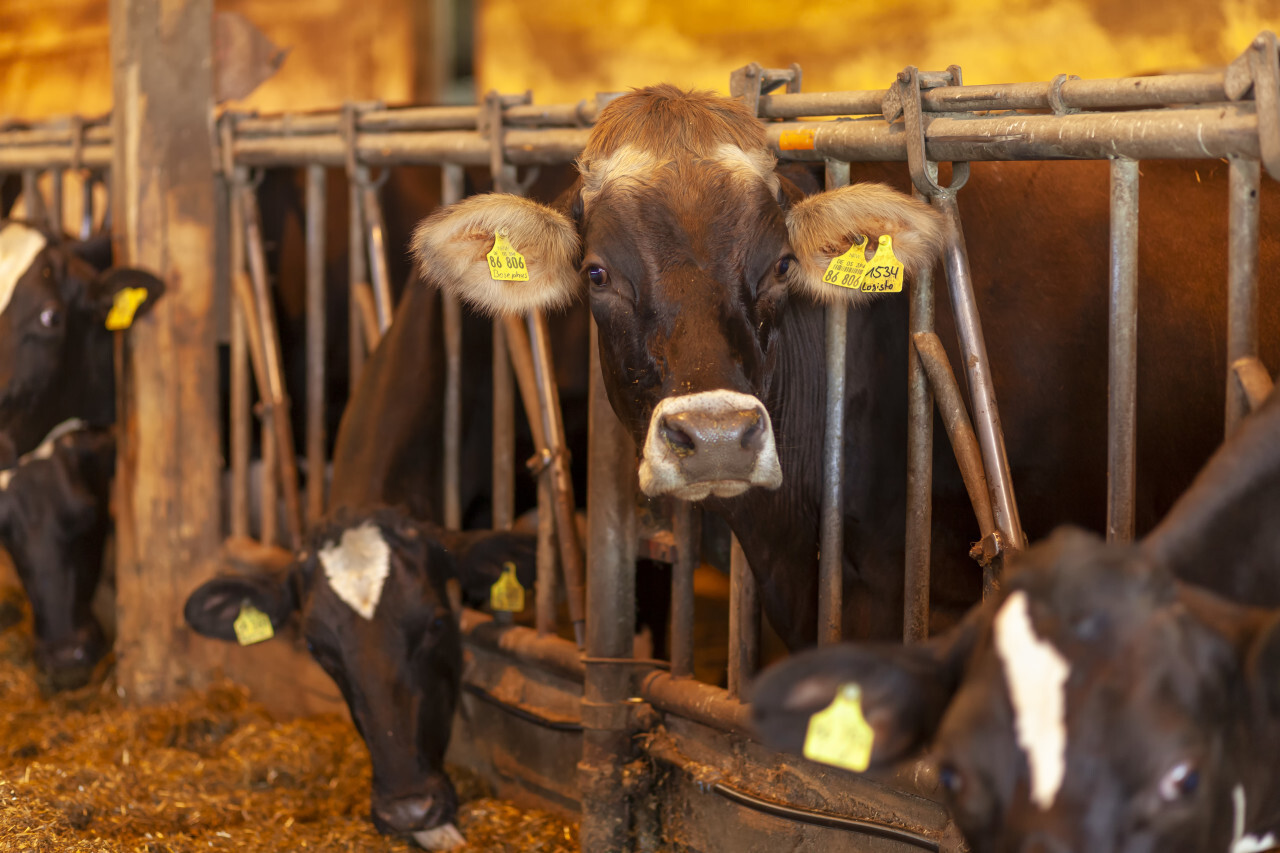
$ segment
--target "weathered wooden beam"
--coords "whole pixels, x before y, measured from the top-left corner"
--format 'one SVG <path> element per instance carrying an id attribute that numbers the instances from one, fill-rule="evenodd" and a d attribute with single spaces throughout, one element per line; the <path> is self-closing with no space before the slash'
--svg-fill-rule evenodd
<path id="1" fill-rule="evenodd" d="M 121 376 L 120 445 L 117 482 L 118 684 L 130 701 L 149 702 L 171 698 L 185 685 L 202 680 L 208 661 L 195 661 L 182 618 L 183 600 L 199 578 L 199 566 L 216 552 L 219 542 L 219 479 L 214 299 L 215 213 L 211 127 L 212 95 L 212 0 L 109 0 L 114 105 L 112 190 L 117 261 L 149 269 L 164 279 L 168 291 L 153 311 L 129 331 L 127 354 L 116 364 Z"/>

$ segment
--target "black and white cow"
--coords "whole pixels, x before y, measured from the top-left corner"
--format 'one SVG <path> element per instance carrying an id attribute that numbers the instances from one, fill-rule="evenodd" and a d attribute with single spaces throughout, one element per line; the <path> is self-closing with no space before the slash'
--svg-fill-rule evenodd
<path id="1" fill-rule="evenodd" d="M 1274 770 L 1280 739 L 1280 540 L 1275 520 L 1280 509 L 1280 397 L 1273 397 L 1217 454 L 1162 524 L 1138 545 L 1112 545 L 1077 529 L 1065 528 L 1019 557 L 1003 591 L 950 631 L 918 646 L 847 645 L 802 653 L 766 672 L 752 690 L 756 726 L 768 743 L 802 752 L 811 719 L 847 684 L 859 685 L 863 712 L 874 734 L 870 765 L 885 765 L 927 746 L 937 763 L 942 795 L 975 853 L 990 851 L 1220 851 L 1246 853 L 1280 847 L 1280 778 Z"/>

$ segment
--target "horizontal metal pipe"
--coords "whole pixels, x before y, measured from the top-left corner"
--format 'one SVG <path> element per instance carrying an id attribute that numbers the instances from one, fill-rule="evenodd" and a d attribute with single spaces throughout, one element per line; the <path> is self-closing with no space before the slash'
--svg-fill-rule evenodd
<path id="1" fill-rule="evenodd" d="M 455 163 L 463 165 L 489 165 L 489 141 L 476 131 L 453 131 L 374 133 L 360 134 L 357 139 L 357 157 L 362 164 L 376 166 L 412 163 Z M 234 143 L 234 156 L 236 164 L 254 166 L 273 166 L 295 164 L 300 162 L 339 166 L 346 163 L 346 149 L 341 135 L 335 133 L 311 136 L 256 138 L 237 138 Z M 583 149 L 589 134 L 589 130 L 556 128 L 528 130 L 512 129 L 505 131 L 506 161 L 514 165 L 549 165 L 569 162 Z"/>
<path id="2" fill-rule="evenodd" d="M 534 630 L 519 626 L 497 624 L 491 615 L 464 608 L 461 619 L 461 630 L 465 638 L 476 645 L 495 651 L 504 652 L 523 662 L 528 662 L 551 668 L 580 680 L 585 677 L 585 666 L 574 643 L 552 635 L 541 637 Z"/>
<path id="3" fill-rule="evenodd" d="M 24 146 L 71 145 L 75 138 L 75 131 L 69 124 L 63 128 L 58 126 L 61 122 L 50 123 L 28 129 L 0 131 L 0 147 Z M 112 139 L 112 130 L 110 124 L 86 126 L 83 131 L 83 140 L 84 144 L 110 144 Z"/>
<path id="4" fill-rule="evenodd" d="M 1093 80 L 1067 79 L 1057 86 L 1062 106 L 1073 109 L 1126 109 L 1183 104 L 1226 102 L 1225 71 L 1214 71 L 1142 77 Z M 1053 109 L 1052 94 L 1056 83 L 1046 82 L 986 85 L 948 86 L 925 90 L 920 98 L 927 113 L 1021 109 Z M 819 93 L 782 93 L 760 96 L 758 112 L 762 118 L 796 118 L 809 116 L 870 115 L 882 113 L 886 89 Z"/>
<path id="5" fill-rule="evenodd" d="M 656 669 L 644 677 L 638 686 L 638 695 L 661 712 L 677 714 L 687 719 L 730 733 L 755 736 L 750 719 L 750 706 L 730 696 L 724 689 L 690 679 L 678 677 Z"/>
<path id="6" fill-rule="evenodd" d="M 936 161 L 1038 159 L 1204 159 L 1230 156 L 1259 157 L 1258 122 L 1251 102 L 1206 108 L 1056 115 L 1004 114 L 980 117 L 924 117 L 928 158 Z M 827 158 L 860 161 L 907 160 L 907 143 L 899 127 L 878 119 L 811 122 L 774 122 L 765 127 L 772 151 L 787 159 L 818 161 Z"/>
<path id="7" fill-rule="evenodd" d="M 22 147 L 0 147 L 0 171 L 17 171 L 30 168 L 40 169 L 47 168 L 73 168 L 73 151 L 72 146 L 69 144 Z M 106 169 L 112 164 L 112 145 L 94 144 L 83 147 L 79 166 L 84 168 L 97 169 Z"/>
<path id="8" fill-rule="evenodd" d="M 471 130 L 476 128 L 485 108 L 477 105 L 460 106 L 433 106 L 380 109 L 364 111 L 356 119 L 357 133 L 404 131 Z M 341 117 L 339 111 L 313 114 L 289 114 L 267 117 L 244 117 L 235 122 L 236 136 L 305 136 L 339 132 Z M 598 110 L 595 98 L 572 104 L 534 105 L 511 105 L 503 108 L 502 121 L 504 126 L 584 127 L 594 123 Z"/>

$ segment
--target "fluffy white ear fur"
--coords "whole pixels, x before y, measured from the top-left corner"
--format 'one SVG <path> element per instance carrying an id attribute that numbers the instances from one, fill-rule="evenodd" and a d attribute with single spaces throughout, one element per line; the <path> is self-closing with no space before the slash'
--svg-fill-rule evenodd
<path id="1" fill-rule="evenodd" d="M 442 209 L 418 224 L 411 247 L 423 278 L 489 315 L 520 314 L 559 307 L 570 301 L 581 284 L 577 269 L 578 235 L 572 222 L 557 211 L 518 196 L 497 193 L 477 195 Z M 502 231 L 515 249 L 524 256 L 529 274 L 529 281 L 497 281 L 490 277 L 486 256 L 492 250 L 497 231 Z"/>
<path id="2" fill-rule="evenodd" d="M 807 198 L 792 207 L 787 216 L 789 235 L 799 268 L 792 281 L 799 290 L 824 305 L 844 300 L 856 304 L 875 297 L 870 294 L 824 283 L 822 279 L 831 260 L 847 251 L 860 235 L 867 238 L 868 258 L 875 249 L 880 235 L 892 236 L 894 252 L 909 277 L 930 267 L 941 252 L 943 242 L 941 216 L 927 204 L 883 185 L 866 183 L 837 188 Z"/>

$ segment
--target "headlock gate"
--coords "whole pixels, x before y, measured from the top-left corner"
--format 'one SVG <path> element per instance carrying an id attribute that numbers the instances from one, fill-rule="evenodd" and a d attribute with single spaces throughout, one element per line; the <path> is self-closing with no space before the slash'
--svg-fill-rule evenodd
<path id="1" fill-rule="evenodd" d="M 760 615 L 755 586 L 740 547 L 732 547 L 727 689 L 694 679 L 694 576 L 700 558 L 701 510 L 684 502 L 671 508 L 671 530 L 641 544 L 637 521 L 634 446 L 606 400 L 592 323 L 589 448 L 587 510 L 587 541 L 578 542 L 567 446 L 546 322 L 535 313 L 524 321 L 496 321 L 493 330 L 493 524 L 507 528 L 514 520 L 516 390 L 537 450 L 538 574 L 535 627 L 523 627 L 471 610 L 463 615 L 469 653 L 464 702 L 452 749 L 455 759 L 482 768 L 507 792 L 520 791 L 556 808 L 581 811 L 584 851 L 658 848 L 761 850 L 809 842 L 834 850 L 959 850 L 960 838 L 936 798 L 933 770 L 922 762 L 879 779 L 854 775 L 767 750 L 753 741 L 743 695 L 760 659 Z M 1226 71 L 1101 80 L 1060 76 L 1047 83 L 965 86 L 957 67 L 936 73 L 907 68 L 883 91 L 802 93 L 800 69 L 743 68 L 733 73 L 729 89 L 762 119 L 778 159 L 824 163 L 827 187 L 847 184 L 853 161 L 906 161 L 916 190 L 945 216 L 945 281 L 956 321 L 968 403 L 934 328 L 934 281 L 921 275 L 911 288 L 905 641 L 922 640 L 929 624 L 930 495 L 934 401 L 965 479 L 982 538 L 971 553 L 982 566 L 985 591 L 997 585 L 1004 556 L 1025 546 L 956 202 L 973 160 L 1097 159 L 1111 161 L 1110 365 L 1108 539 L 1129 539 L 1134 533 L 1138 164 L 1145 159 L 1226 159 L 1230 170 L 1229 322 L 1226 430 L 1266 394 L 1271 380 L 1258 359 L 1257 294 L 1260 167 L 1280 177 L 1280 72 L 1275 35 L 1263 32 Z M 356 103 L 328 113 L 266 117 L 224 113 L 217 122 L 214 164 L 222 200 L 226 274 L 217 286 L 230 308 L 229 504 L 225 532 L 294 547 L 325 506 L 325 185 L 339 169 L 347 182 L 351 382 L 394 314 L 387 235 L 376 172 L 402 164 L 439 166 L 444 205 L 464 197 L 466 167 L 487 167 L 496 190 L 523 193 L 530 181 L 517 168 L 568 164 L 581 151 L 606 94 L 573 105 L 536 106 L 530 95 L 491 94 L 478 106 L 390 108 Z M 260 169 L 304 169 L 307 361 L 302 490 L 254 181 Z M 63 174 L 83 175 L 83 236 L 94 227 L 92 183 L 105 180 L 121 140 L 108 123 L 76 120 L 0 131 L 0 173 L 18 174 L 28 214 L 63 222 Z M 841 494 L 847 305 L 827 308 L 827 389 L 818 637 L 824 644 L 841 638 Z M 640 549 L 674 564 L 670 664 L 633 657 L 635 557 Z M 444 296 L 446 367 L 441 522 L 461 525 L 462 312 Z M 251 375 L 259 397 L 261 468 L 251 466 L 253 414 Z M 556 624 L 561 584 L 570 625 Z M 949 183 L 941 180 L 938 162 L 951 162 Z"/>

